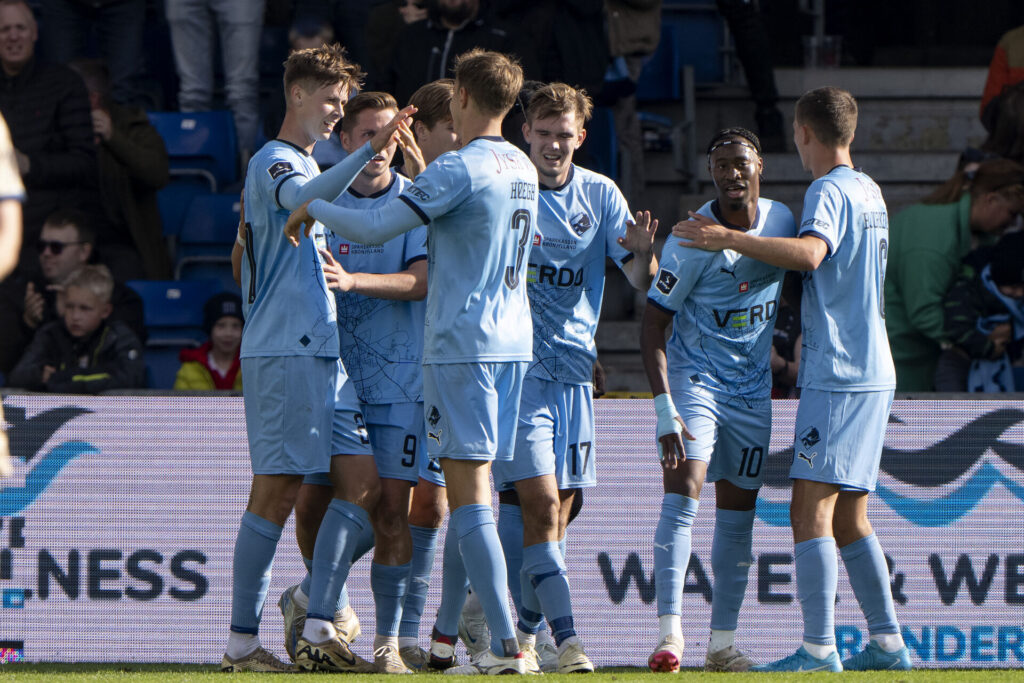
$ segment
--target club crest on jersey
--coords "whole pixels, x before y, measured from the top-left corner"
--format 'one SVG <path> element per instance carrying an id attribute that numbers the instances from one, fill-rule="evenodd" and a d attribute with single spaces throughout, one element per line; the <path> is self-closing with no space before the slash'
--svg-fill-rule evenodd
<path id="1" fill-rule="evenodd" d="M 350 243 L 343 243 L 338 245 L 338 255 L 348 255 L 350 250 Z"/>
<path id="2" fill-rule="evenodd" d="M 749 289 L 749 282 L 742 282 L 741 284 L 740 282 L 738 289 L 739 293 L 744 293 L 748 291 Z"/>
<path id="3" fill-rule="evenodd" d="M 432 406 L 430 411 L 427 417 L 427 420 L 431 427 L 435 427 L 438 423 L 441 417 L 439 412 L 436 406 Z"/>
<path id="4" fill-rule="evenodd" d="M 820 434 L 816 427 L 812 426 L 805 430 L 799 437 L 802 445 L 808 449 L 820 442 Z"/>
<path id="5" fill-rule="evenodd" d="M 274 181 L 285 174 L 293 171 L 293 167 L 291 163 L 286 161 L 277 161 L 266 170 Z"/>
<path id="6" fill-rule="evenodd" d="M 672 272 L 662 269 L 655 287 L 663 294 L 668 295 L 672 290 L 678 281 L 678 279 Z"/>
<path id="7" fill-rule="evenodd" d="M 581 212 L 570 221 L 570 225 L 574 232 L 579 236 L 581 236 L 593 226 L 589 216 L 585 212 Z"/>

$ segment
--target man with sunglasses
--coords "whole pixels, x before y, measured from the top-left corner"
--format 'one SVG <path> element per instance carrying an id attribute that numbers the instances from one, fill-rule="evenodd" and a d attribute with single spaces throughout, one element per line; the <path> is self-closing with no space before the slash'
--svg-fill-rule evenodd
<path id="1" fill-rule="evenodd" d="M 7 332 L 0 336 L 0 372 L 9 373 L 23 353 L 39 327 L 58 317 L 57 300 L 59 285 L 74 271 L 93 260 L 95 240 L 87 215 L 77 210 L 61 209 L 47 216 L 38 239 L 34 245 L 38 258 L 38 274 L 7 280 L 0 289 L 0 328 Z M 115 283 L 111 301 L 114 310 L 109 319 L 119 320 L 128 325 L 140 340 L 145 340 L 142 300 L 134 291 L 120 283 Z"/>

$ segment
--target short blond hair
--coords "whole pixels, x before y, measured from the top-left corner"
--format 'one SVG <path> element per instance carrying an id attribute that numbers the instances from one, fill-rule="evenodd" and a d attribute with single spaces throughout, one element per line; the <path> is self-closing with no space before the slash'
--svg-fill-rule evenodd
<path id="1" fill-rule="evenodd" d="M 114 286 L 114 281 L 108 268 L 103 265 L 86 265 L 72 272 L 62 283 L 64 289 L 75 287 L 83 289 L 91 293 L 99 299 L 102 304 L 110 303 Z"/>
<path id="2" fill-rule="evenodd" d="M 307 90 L 315 90 L 321 87 L 342 83 L 348 90 L 358 89 L 366 75 L 358 65 L 349 61 L 343 47 L 336 42 L 328 45 L 300 50 L 291 53 L 284 63 L 284 87 L 286 92 L 296 83 L 300 84 Z"/>
<path id="3" fill-rule="evenodd" d="M 360 113 L 367 110 L 378 111 L 391 109 L 397 112 L 398 104 L 394 97 L 388 93 L 377 91 L 364 91 L 349 100 L 343 107 L 344 115 L 341 121 L 342 130 L 347 133 L 351 132 L 356 124 L 356 119 Z"/>
<path id="4" fill-rule="evenodd" d="M 454 90 L 454 80 L 445 78 L 433 81 L 422 86 L 413 93 L 409 100 L 409 104 L 416 107 L 417 111 L 414 116 L 414 120 L 423 123 L 428 130 L 432 130 L 438 123 L 451 120 L 451 113 L 450 106 Z"/>
<path id="5" fill-rule="evenodd" d="M 853 139 L 858 119 L 858 106 L 852 94 L 845 90 L 830 86 L 809 91 L 799 98 L 795 106 L 795 117 L 798 124 L 808 126 L 820 143 L 829 148 L 836 149 L 849 146 Z"/>
<path id="6" fill-rule="evenodd" d="M 536 90 L 531 97 L 526 109 L 526 119 L 529 124 L 538 119 L 543 119 L 561 116 L 565 114 L 574 113 L 579 126 L 582 127 L 591 117 L 593 106 L 592 101 L 583 89 L 577 89 L 564 83 L 555 82 L 544 85 Z"/>
<path id="7" fill-rule="evenodd" d="M 475 48 L 456 57 L 454 69 L 456 84 L 467 92 L 481 113 L 493 116 L 504 116 L 511 108 L 515 102 L 523 83 L 523 72 L 517 60 L 509 55 L 479 48 Z"/>

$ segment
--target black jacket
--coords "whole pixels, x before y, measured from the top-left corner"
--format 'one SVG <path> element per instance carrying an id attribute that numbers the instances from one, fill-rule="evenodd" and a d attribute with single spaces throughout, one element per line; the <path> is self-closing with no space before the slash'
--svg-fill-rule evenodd
<path id="1" fill-rule="evenodd" d="M 86 338 L 76 339 L 68 333 L 62 321 L 54 321 L 40 327 L 28 349 L 8 378 L 8 386 L 31 390 L 61 393 L 98 393 L 106 390 L 140 388 L 145 385 L 145 366 L 140 342 L 126 325 L 118 321 L 108 321 Z M 57 369 L 45 383 L 42 379 L 44 366 L 51 366 Z"/>

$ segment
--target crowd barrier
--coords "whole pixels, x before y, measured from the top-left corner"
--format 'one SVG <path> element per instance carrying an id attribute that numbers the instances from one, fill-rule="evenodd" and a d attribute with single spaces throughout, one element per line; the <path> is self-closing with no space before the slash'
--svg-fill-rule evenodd
<path id="1" fill-rule="evenodd" d="M 250 477 L 240 397 L 72 397 L 24 395 L 6 397 L 4 406 L 15 462 L 15 477 L 0 483 L 0 661 L 217 662 L 223 653 L 228 627 L 232 548 Z M 1015 401 L 897 401 L 893 406 L 877 493 L 871 503 L 871 518 L 890 561 L 892 585 L 904 636 L 918 667 L 1019 667 L 1024 659 L 1024 404 Z M 648 400 L 605 400 L 596 402 L 599 487 L 587 491 L 583 511 L 569 531 L 568 562 L 578 630 L 597 665 L 642 665 L 658 639 L 652 559 L 653 534 L 661 501 L 660 471 L 653 447 L 654 413 Z M 795 401 L 776 401 L 770 453 L 751 453 L 748 466 L 765 467 L 767 481 L 758 509 L 752 567 L 736 641 L 758 661 L 790 654 L 802 633 L 787 506 Z M 708 485 L 696 521 L 684 599 L 683 626 L 687 644 L 683 665 L 702 665 L 707 640 L 712 580 L 710 564 L 714 498 Z M 290 522 L 280 543 L 261 630 L 263 643 L 283 656 L 281 617 L 274 603 L 283 589 L 299 580 L 303 571 Z M 836 621 L 841 656 L 862 648 L 867 636 L 864 621 L 841 569 Z M 352 568 L 350 594 L 366 634 L 372 633 L 373 609 L 367 558 Z M 439 581 L 433 581 L 421 632 L 425 645 L 439 595 Z M 353 648 L 368 657 L 371 638 L 365 635 Z"/>

